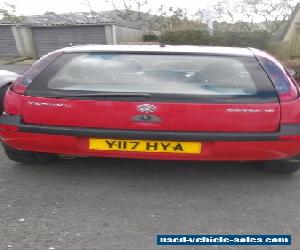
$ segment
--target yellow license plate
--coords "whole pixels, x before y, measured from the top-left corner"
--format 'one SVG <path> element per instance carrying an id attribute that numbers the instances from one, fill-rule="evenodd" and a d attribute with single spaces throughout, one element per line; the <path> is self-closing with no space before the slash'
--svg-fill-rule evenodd
<path id="1" fill-rule="evenodd" d="M 202 145 L 200 142 L 187 142 L 165 141 L 159 141 L 137 140 L 130 140 L 108 139 L 103 139 L 89 138 L 89 149 L 94 150 L 117 151 L 145 152 L 173 153 L 180 153 L 197 154 L 201 153 Z"/>

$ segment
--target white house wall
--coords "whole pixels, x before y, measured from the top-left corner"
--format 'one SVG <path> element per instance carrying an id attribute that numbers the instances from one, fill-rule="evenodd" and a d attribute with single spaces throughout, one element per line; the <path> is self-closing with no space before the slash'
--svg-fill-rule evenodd
<path id="1" fill-rule="evenodd" d="M 289 28 L 285 34 L 283 38 L 283 41 L 286 42 L 291 42 L 293 38 L 296 28 L 296 24 L 299 23 L 300 23 L 300 8 L 295 15 Z"/>
<path id="2" fill-rule="evenodd" d="M 143 41 L 143 34 L 144 34 L 143 30 L 119 26 L 116 25 L 115 28 L 116 38 L 117 44 L 127 43 L 132 42 L 139 42 Z"/>

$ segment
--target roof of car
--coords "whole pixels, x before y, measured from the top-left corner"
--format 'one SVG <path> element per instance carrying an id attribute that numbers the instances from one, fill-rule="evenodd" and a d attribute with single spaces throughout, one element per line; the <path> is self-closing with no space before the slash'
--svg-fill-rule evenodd
<path id="1" fill-rule="evenodd" d="M 210 54 L 222 55 L 245 56 L 253 56 L 253 52 L 249 48 L 229 47 L 204 46 L 199 46 L 167 45 L 109 45 L 79 45 L 77 46 L 69 47 L 62 49 L 65 52 L 125 52 L 136 52 L 143 53 L 141 52 L 149 53 L 147 52 L 158 53 L 189 53 Z"/>

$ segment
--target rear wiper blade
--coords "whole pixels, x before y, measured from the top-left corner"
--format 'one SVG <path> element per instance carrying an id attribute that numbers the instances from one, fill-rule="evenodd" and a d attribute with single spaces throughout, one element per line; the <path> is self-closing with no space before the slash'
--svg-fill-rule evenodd
<path id="1" fill-rule="evenodd" d="M 151 94 L 147 93 L 143 93 L 125 92 L 111 92 L 113 93 L 105 92 L 96 92 L 94 93 L 76 94 L 69 94 L 59 95 L 59 97 L 139 97 L 148 98 L 152 96 Z"/>

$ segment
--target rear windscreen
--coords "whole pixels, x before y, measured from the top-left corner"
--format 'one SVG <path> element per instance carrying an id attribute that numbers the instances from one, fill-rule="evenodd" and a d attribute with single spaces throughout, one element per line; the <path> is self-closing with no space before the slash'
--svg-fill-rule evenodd
<path id="1" fill-rule="evenodd" d="M 66 92 L 75 94 L 91 92 L 114 92 L 147 93 L 162 96 L 186 96 L 195 97 L 199 96 L 214 97 L 275 97 L 274 90 L 270 81 L 254 57 L 231 57 L 227 56 L 195 55 L 145 54 L 99 53 L 75 53 L 73 54 L 64 54 L 54 62 L 35 79 L 29 89 L 29 94 L 47 95 L 48 92 L 54 95 L 59 95 Z"/>

